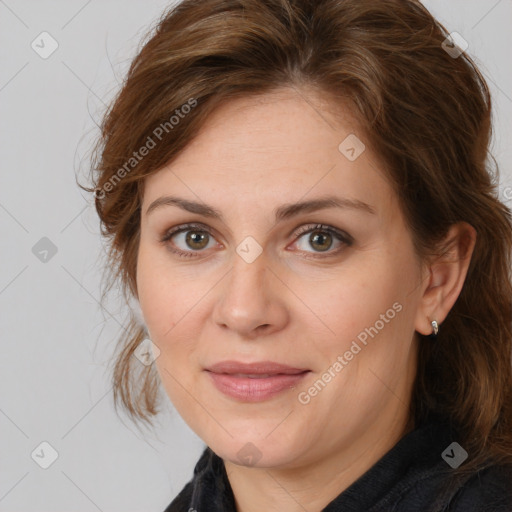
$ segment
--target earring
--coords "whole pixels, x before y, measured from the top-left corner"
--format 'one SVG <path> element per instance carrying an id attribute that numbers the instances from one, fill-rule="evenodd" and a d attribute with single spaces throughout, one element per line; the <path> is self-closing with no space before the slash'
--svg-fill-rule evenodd
<path id="1" fill-rule="evenodd" d="M 428 336 L 432 339 L 436 339 L 439 331 L 439 326 L 436 320 L 434 320 L 431 322 L 432 328 L 432 333 Z"/>

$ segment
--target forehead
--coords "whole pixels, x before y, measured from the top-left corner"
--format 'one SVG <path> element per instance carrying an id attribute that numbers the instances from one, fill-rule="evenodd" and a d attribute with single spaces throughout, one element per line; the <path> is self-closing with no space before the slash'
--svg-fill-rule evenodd
<path id="1" fill-rule="evenodd" d="M 287 88 L 263 95 L 233 99 L 222 104 L 210 115 L 195 138 L 171 163 L 147 178 L 145 183 L 144 204 L 152 201 L 164 191 L 181 192 L 190 198 L 201 199 L 222 209 L 238 203 L 261 208 L 267 205 L 296 201 L 303 197 L 311 197 L 339 192 L 345 197 L 378 204 L 390 199 L 391 191 L 378 160 L 364 140 L 364 136 L 350 110 L 329 102 L 322 96 Z"/>

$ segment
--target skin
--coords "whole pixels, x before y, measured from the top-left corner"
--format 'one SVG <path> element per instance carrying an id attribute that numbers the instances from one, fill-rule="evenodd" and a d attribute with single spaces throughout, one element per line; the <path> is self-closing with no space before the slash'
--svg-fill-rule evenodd
<path id="1" fill-rule="evenodd" d="M 191 429 L 223 459 L 239 512 L 320 510 L 392 448 L 400 438 L 412 429 L 408 409 L 415 372 L 418 341 L 415 333 L 430 334 L 432 318 L 441 324 L 461 291 L 474 244 L 475 230 L 466 224 L 454 225 L 449 234 L 453 246 L 444 258 L 423 263 L 415 253 L 409 231 L 395 195 L 369 145 L 355 161 L 348 160 L 337 147 L 351 132 L 365 139 L 348 109 L 336 109 L 312 91 L 285 88 L 263 96 L 232 100 L 213 112 L 197 137 L 173 162 L 145 179 L 137 273 L 138 298 L 151 339 L 161 352 L 155 363 L 169 398 Z M 246 403 L 228 397 L 215 388 L 203 367 L 228 359 L 249 362 L 269 360 L 312 370 L 299 385 L 262 402 Z M 402 307 L 361 349 L 306 405 L 298 400 L 348 349 L 359 334 L 380 320 L 394 304 Z M 284 204 L 323 197 L 330 194 L 367 203 L 375 213 L 353 208 L 331 208 L 308 212 L 274 223 L 274 209 Z M 223 221 L 168 205 L 146 212 L 151 202 L 168 194 L 210 205 L 222 213 Z M 194 221 L 212 232 L 203 244 L 188 245 L 183 232 L 163 243 L 159 240 L 172 228 Z M 350 245 L 339 241 L 334 234 L 322 232 L 328 241 L 312 242 L 310 233 L 296 236 L 297 228 L 319 224 L 340 229 L 354 238 Z M 235 250 L 248 235 L 255 239 L 263 252 L 248 264 Z M 253 444 L 254 461 L 244 463 L 236 454 L 248 443 Z M 169 251 L 173 247 L 196 254 L 192 257 L 181 257 Z M 203 231 L 190 227 L 189 235 Z"/>

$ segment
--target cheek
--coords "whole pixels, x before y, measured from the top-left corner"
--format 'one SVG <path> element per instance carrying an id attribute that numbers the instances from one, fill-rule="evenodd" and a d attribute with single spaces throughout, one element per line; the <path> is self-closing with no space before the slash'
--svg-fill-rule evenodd
<path id="1" fill-rule="evenodd" d="M 411 264 L 402 264 L 382 259 L 382 254 L 380 258 L 328 281 L 317 281 L 315 287 L 303 288 L 297 294 L 307 298 L 307 306 L 315 313 L 314 324 L 307 322 L 309 331 L 315 324 L 323 332 L 316 347 L 323 355 L 325 365 L 333 364 L 337 357 L 346 354 L 351 366 L 388 369 L 398 363 L 401 357 L 406 358 L 413 332 L 414 318 L 414 305 L 409 303 L 414 299 L 410 294 L 416 271 Z M 352 365 L 352 361 L 357 361 L 357 365 Z"/>
<path id="2" fill-rule="evenodd" d="M 189 395 L 183 392 L 183 384 L 189 381 L 190 355 L 193 351 L 193 340 L 197 338 L 192 330 L 195 324 L 189 322 L 197 310 L 193 308 L 194 302 L 193 283 L 177 278 L 174 273 L 169 272 L 169 265 L 162 261 L 161 256 L 151 251 L 140 250 L 137 269 L 137 282 L 140 306 L 152 341 L 160 350 L 159 357 L 155 360 L 156 367 L 168 396 L 175 406 L 180 410 L 187 410 L 187 399 Z"/>
<path id="3" fill-rule="evenodd" d="M 137 282 L 140 304 L 151 339 L 160 348 L 161 356 L 156 362 L 168 366 L 172 363 L 173 367 L 185 364 L 200 337 L 200 332 L 206 320 L 208 304 L 207 292 L 215 285 L 215 273 L 200 275 L 192 266 L 179 268 L 170 264 L 168 256 L 165 251 L 143 246 L 139 253 L 137 269 Z"/>
<path id="4" fill-rule="evenodd" d="M 160 260 L 161 256 L 150 249 L 141 245 L 139 252 L 137 266 L 137 286 L 140 304 L 148 328 L 155 341 L 162 340 L 163 335 L 177 323 L 176 317 L 179 313 L 179 304 L 175 297 L 183 297 L 183 291 L 180 287 L 179 281 L 175 280 Z"/>
<path id="5" fill-rule="evenodd" d="M 365 268 L 352 270 L 325 281 L 317 281 L 311 286 L 304 286 L 304 282 L 297 283 L 298 295 L 307 298 L 303 301 L 317 319 L 319 326 L 323 323 L 326 328 L 333 334 L 333 340 L 355 335 L 358 331 L 375 323 L 381 314 L 385 314 L 387 310 L 391 308 L 395 302 L 400 300 L 400 290 L 396 280 L 392 277 L 392 273 L 387 271 L 376 272 L 373 276 Z"/>

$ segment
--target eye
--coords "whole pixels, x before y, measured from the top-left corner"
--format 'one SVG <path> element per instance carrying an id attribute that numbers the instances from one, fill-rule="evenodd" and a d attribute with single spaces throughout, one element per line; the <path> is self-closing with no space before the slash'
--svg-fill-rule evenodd
<path id="1" fill-rule="evenodd" d="M 307 252 L 311 252 L 307 250 L 306 244 L 316 250 L 312 252 L 320 253 L 329 253 L 325 256 L 331 256 L 341 251 L 346 246 L 352 245 L 353 241 L 351 236 L 333 227 L 319 224 L 312 226 L 303 226 L 295 234 L 299 239 L 297 243 L 299 249 Z M 340 245 L 338 248 L 332 251 L 329 251 L 337 240 Z M 323 255 L 319 254 L 313 257 L 324 257 Z M 309 234 L 309 238 L 304 236 Z"/>
<path id="2" fill-rule="evenodd" d="M 299 250 L 308 253 L 312 253 L 312 257 L 325 257 L 332 256 L 339 253 L 344 247 L 352 245 L 353 239 L 350 235 L 333 227 L 320 224 L 314 225 L 307 225 L 300 228 L 293 234 L 299 240 L 294 243 L 299 245 Z M 215 246 L 216 241 L 211 232 L 206 226 L 195 224 L 187 224 L 172 229 L 164 234 L 160 241 L 172 252 L 181 257 L 199 257 L 200 253 Z M 316 250 L 310 252 L 304 244 L 308 244 Z M 330 250 L 337 240 L 339 247 L 334 250 Z M 304 237 L 309 234 L 309 238 Z"/>
<path id="3" fill-rule="evenodd" d="M 209 230 L 201 225 L 190 224 L 181 226 L 169 231 L 162 237 L 160 241 L 167 246 L 170 251 L 184 257 L 194 257 L 198 255 L 197 253 L 215 246 L 215 243 L 209 244 L 215 241 Z M 172 240 L 172 244 L 168 242 Z"/>

